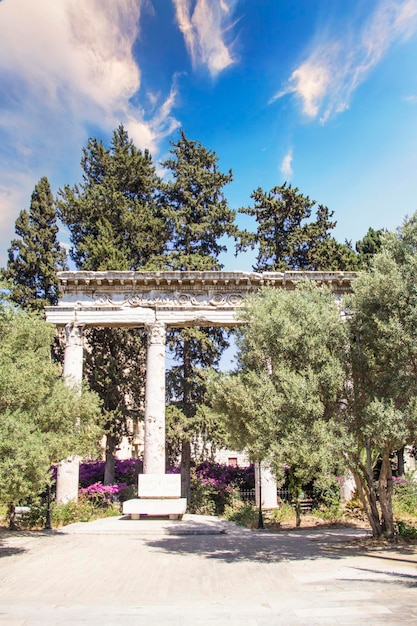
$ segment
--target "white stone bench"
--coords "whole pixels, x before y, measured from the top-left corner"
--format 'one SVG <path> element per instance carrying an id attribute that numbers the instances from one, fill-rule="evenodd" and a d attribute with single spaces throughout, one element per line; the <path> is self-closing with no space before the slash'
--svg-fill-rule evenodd
<path id="1" fill-rule="evenodd" d="M 123 515 L 130 515 L 131 519 L 138 519 L 142 516 L 169 517 L 171 519 L 181 519 L 186 510 L 187 504 L 186 498 L 181 498 L 181 479 L 179 474 L 167 474 L 163 475 L 151 474 L 140 474 L 138 478 L 138 498 L 128 500 L 123 503 Z"/>

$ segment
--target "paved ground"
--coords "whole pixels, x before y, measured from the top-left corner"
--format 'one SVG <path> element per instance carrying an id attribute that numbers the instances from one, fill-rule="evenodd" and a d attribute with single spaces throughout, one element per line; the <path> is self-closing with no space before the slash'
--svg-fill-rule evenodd
<path id="1" fill-rule="evenodd" d="M 50 626 L 54 625 L 123 626 L 189 626 L 256 626 L 328 624 L 417 624 L 417 548 L 367 549 L 351 541 L 365 538 L 366 532 L 357 529 L 283 531 L 279 533 L 251 532 L 224 521 L 185 515 L 183 522 L 133 521 L 116 518 L 69 526 L 63 532 L 0 534 L 0 626 Z"/>

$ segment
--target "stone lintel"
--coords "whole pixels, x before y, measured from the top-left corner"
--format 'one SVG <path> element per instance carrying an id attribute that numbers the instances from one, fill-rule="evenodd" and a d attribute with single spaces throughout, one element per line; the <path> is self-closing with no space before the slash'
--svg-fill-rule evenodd
<path id="1" fill-rule="evenodd" d="M 291 290 L 302 280 L 311 280 L 331 287 L 337 299 L 351 291 L 351 284 L 357 274 L 353 272 L 303 272 L 299 271 L 252 273 L 248 272 L 225 272 L 221 271 L 201 272 L 168 271 L 164 272 L 117 271 L 97 272 L 81 271 L 77 272 L 57 272 L 61 297 L 57 306 L 46 308 L 47 321 L 59 326 L 74 322 L 87 326 L 124 327 L 138 327 L 161 321 L 169 328 L 192 326 L 232 326 L 237 324 L 236 312 L 243 304 L 245 297 L 266 286 Z"/>

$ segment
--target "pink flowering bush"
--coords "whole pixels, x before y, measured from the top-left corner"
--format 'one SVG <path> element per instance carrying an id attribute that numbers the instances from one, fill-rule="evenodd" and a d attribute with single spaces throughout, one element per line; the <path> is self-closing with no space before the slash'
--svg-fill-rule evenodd
<path id="1" fill-rule="evenodd" d="M 191 469 L 191 500 L 189 508 L 190 512 L 199 514 L 214 515 L 219 515 L 223 514 L 226 507 L 231 505 L 234 498 L 240 489 L 249 489 L 254 487 L 254 473 L 253 466 L 245 468 L 238 468 L 206 461 Z"/>
<path id="2" fill-rule="evenodd" d="M 121 460 L 117 459 L 115 463 L 115 481 L 117 484 L 124 483 L 127 485 L 135 485 L 137 482 L 137 476 L 142 470 L 142 461 L 139 459 L 131 459 Z M 100 460 L 101 461 L 86 461 L 80 464 L 80 487 L 85 488 L 95 483 L 104 481 L 104 472 L 105 462 Z"/>
<path id="3" fill-rule="evenodd" d="M 254 489 L 254 470 L 253 465 L 239 468 L 206 461 L 193 467 L 191 473 L 191 501 L 189 507 L 190 512 L 205 514 L 222 514 L 226 506 L 231 504 L 232 500 L 241 489 L 246 490 Z M 135 459 L 116 460 L 115 469 L 115 485 L 103 485 L 105 461 L 86 461 L 80 465 L 80 498 L 86 499 L 94 505 L 103 508 L 110 506 L 112 502 L 125 500 L 137 496 L 137 475 L 142 472 L 142 461 Z M 170 473 L 179 473 L 179 468 L 175 467 L 167 471 Z"/>
<path id="4" fill-rule="evenodd" d="M 80 495 L 85 497 L 95 505 L 105 507 L 112 503 L 113 501 L 117 500 L 119 495 L 126 487 L 126 483 L 109 485 L 103 485 L 100 481 L 79 490 Z"/>

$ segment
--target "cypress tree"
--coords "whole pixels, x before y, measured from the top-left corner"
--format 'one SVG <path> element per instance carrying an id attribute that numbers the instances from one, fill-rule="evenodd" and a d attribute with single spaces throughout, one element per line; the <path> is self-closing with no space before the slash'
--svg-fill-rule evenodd
<path id="1" fill-rule="evenodd" d="M 44 176 L 36 185 L 31 197 L 30 209 L 21 211 L 15 223 L 15 233 L 19 238 L 12 240 L 8 253 L 8 259 L 7 268 L 2 272 L 4 277 L 10 281 L 11 287 L 11 299 L 25 309 L 40 312 L 47 305 L 56 305 L 58 298 L 58 288 L 56 274 L 58 270 L 66 269 L 66 253 L 61 247 L 57 238 L 58 232 L 54 203 L 48 179 Z"/>

